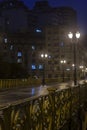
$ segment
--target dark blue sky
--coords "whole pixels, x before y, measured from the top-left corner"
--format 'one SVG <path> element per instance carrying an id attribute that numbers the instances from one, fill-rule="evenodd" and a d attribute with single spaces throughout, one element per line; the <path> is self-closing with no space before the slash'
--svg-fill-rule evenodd
<path id="1" fill-rule="evenodd" d="M 50 5 L 53 7 L 58 6 L 69 6 L 74 8 L 77 12 L 78 21 L 80 28 L 82 32 L 87 32 L 87 25 L 86 27 L 87 21 L 87 0 L 48 0 Z M 33 7 L 35 3 L 35 1 L 42 1 L 40 0 L 21 0 L 24 1 L 25 5 L 27 5 L 30 9 L 33 8 Z"/>

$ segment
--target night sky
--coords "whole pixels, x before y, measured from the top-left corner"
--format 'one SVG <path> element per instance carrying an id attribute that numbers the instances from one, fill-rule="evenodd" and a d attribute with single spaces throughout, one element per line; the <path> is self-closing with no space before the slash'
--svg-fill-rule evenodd
<path id="1" fill-rule="evenodd" d="M 87 0 L 48 0 L 50 5 L 53 7 L 65 6 L 69 6 L 74 8 L 77 12 L 77 15 L 79 26 L 81 30 L 80 31 L 84 33 L 85 31 L 87 34 L 87 25 L 86 27 L 87 21 Z M 25 5 L 26 5 L 31 9 L 32 9 L 35 3 L 35 1 L 42 1 L 40 0 L 21 0 L 24 1 Z"/>

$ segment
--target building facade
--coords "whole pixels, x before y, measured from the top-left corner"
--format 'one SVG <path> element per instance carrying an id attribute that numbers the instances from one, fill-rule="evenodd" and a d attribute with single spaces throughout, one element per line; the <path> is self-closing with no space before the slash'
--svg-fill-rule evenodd
<path id="1" fill-rule="evenodd" d="M 25 6 L 23 2 L 16 0 L 17 1 L 9 0 L 4 0 L 4 1 L 0 3 L 1 10 L 0 20 L 1 36 L 0 40 L 1 44 L 0 43 L 1 49 L 1 54 L 3 54 L 3 59 L 6 60 L 11 63 L 19 63 L 23 65 L 27 70 L 30 76 L 32 76 L 37 75 L 38 77 L 42 77 L 43 73 L 43 64 L 45 64 L 45 74 L 46 78 L 55 78 L 62 77 L 64 78 L 68 77 L 69 81 L 73 76 L 73 69 L 74 71 L 73 65 L 74 57 L 73 44 L 68 37 L 68 33 L 71 31 L 78 31 L 77 24 L 77 15 L 75 10 L 69 7 L 60 7 L 56 8 L 50 7 L 48 2 L 47 1 L 37 2 L 32 10 L 30 10 Z M 76 45 L 76 53 L 77 63 L 78 69 L 77 67 L 78 73 L 78 77 L 82 76 L 83 72 L 81 68 L 79 69 L 80 66 L 84 66 L 86 69 L 86 62 L 87 64 L 86 57 L 86 51 L 84 46 L 83 45 L 79 40 L 77 44 Z M 41 57 L 42 52 L 44 54 L 48 54 L 48 56 L 46 59 L 42 58 Z M 66 62 L 65 64 L 61 64 L 61 60 L 62 61 L 65 60 Z"/>
<path id="2" fill-rule="evenodd" d="M 0 18 L 1 19 L 0 22 L 1 20 L 0 24 L 1 22 L 0 26 L 0 30 L 3 32 L 19 32 L 23 31 L 24 32 L 28 27 L 28 15 L 29 9 L 24 5 L 22 1 L 14 0 L 16 1 L 12 0 L 5 0 L 1 2 L 0 3 L 0 15 L 1 13 Z"/>

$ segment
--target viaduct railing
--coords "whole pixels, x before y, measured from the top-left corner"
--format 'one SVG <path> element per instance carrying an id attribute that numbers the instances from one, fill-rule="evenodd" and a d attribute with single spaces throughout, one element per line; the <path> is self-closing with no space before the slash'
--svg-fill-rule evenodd
<path id="1" fill-rule="evenodd" d="M 28 99 L 17 102 L 13 103 L 15 104 L 10 104 L 7 106 L 0 107 L 0 130 L 87 130 L 86 126 L 86 122 L 87 114 L 86 116 L 87 102 L 87 84 L 85 83 L 86 84 L 75 86 L 77 87 L 70 87 L 70 86 L 66 89 L 64 89 L 60 91 L 54 88 L 47 89 L 49 93 L 45 95 L 37 97 L 33 97 L 32 99 Z"/>
<path id="2" fill-rule="evenodd" d="M 22 87 L 26 86 L 24 87 L 28 86 L 32 86 L 33 84 L 33 86 L 37 85 L 35 86 L 40 85 L 41 85 L 42 81 L 42 79 L 41 78 L 35 79 L 36 78 L 32 78 L 28 77 L 30 78 L 20 79 L 0 79 L 0 88 L 11 88 L 16 87 L 20 87 L 24 86 Z M 47 84 L 53 83 L 58 82 L 56 83 L 62 82 L 62 78 L 57 78 L 53 79 L 52 77 L 52 79 L 48 78 L 49 79 L 45 79 Z M 66 79 L 66 81 L 67 81 L 67 80 Z"/>
<path id="3" fill-rule="evenodd" d="M 25 78 L 27 79 L 0 79 L 0 88 L 11 88 L 16 87 L 20 87 L 24 86 L 22 87 L 26 86 L 30 86 L 35 84 L 36 85 L 40 85 L 41 84 L 41 80 L 40 79 L 36 80 L 38 79 L 27 78 L 29 79 Z"/>

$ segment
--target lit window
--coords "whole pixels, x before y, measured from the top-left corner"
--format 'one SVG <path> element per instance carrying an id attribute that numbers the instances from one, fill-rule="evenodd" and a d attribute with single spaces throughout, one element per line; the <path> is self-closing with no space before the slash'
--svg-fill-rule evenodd
<path id="1" fill-rule="evenodd" d="M 32 45 L 32 50 L 35 50 L 35 46 Z"/>
<path id="2" fill-rule="evenodd" d="M 70 68 L 65 69 L 68 71 L 70 71 Z"/>
<path id="3" fill-rule="evenodd" d="M 22 52 L 18 52 L 17 55 L 19 57 L 23 56 L 22 55 Z"/>
<path id="4" fill-rule="evenodd" d="M 8 42 L 7 38 L 4 38 L 4 43 L 7 43 Z"/>
<path id="5" fill-rule="evenodd" d="M 50 54 L 48 57 L 51 58 Z"/>
<path id="6" fill-rule="evenodd" d="M 32 95 L 35 94 L 35 88 L 32 88 Z"/>
<path id="7" fill-rule="evenodd" d="M 18 58 L 17 61 L 17 63 L 22 63 L 22 59 Z"/>
<path id="8" fill-rule="evenodd" d="M 43 69 L 43 65 L 40 64 L 39 67 L 39 69 Z"/>
<path id="9" fill-rule="evenodd" d="M 11 45 L 10 48 L 10 50 L 13 50 L 13 45 Z"/>
<path id="10" fill-rule="evenodd" d="M 32 65 L 32 70 L 35 70 L 36 69 L 36 65 Z"/>
<path id="11" fill-rule="evenodd" d="M 37 32 L 39 33 L 43 31 L 40 29 L 36 29 L 36 33 Z"/>

